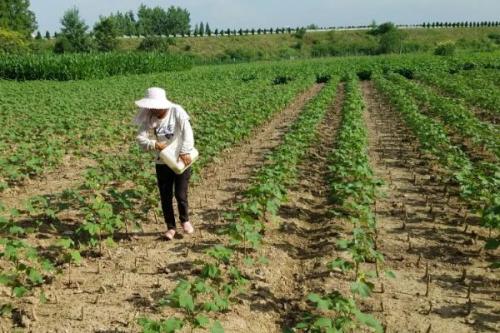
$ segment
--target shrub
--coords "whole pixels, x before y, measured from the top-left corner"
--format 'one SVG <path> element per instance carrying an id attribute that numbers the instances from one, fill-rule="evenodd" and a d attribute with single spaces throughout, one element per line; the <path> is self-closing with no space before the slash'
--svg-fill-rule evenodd
<path id="1" fill-rule="evenodd" d="M 0 29 L 0 53 L 23 53 L 29 51 L 27 39 L 20 33 L 4 29 Z"/>
<path id="2" fill-rule="evenodd" d="M 306 33 L 306 29 L 304 28 L 300 28 L 302 29 L 298 29 L 294 34 L 294 37 L 299 39 L 303 39 Z"/>
<path id="3" fill-rule="evenodd" d="M 448 41 L 450 42 L 445 42 L 438 45 L 434 51 L 435 56 L 436 55 L 443 56 L 450 56 L 454 55 L 456 50 L 456 46 L 455 43 Z"/>
<path id="4" fill-rule="evenodd" d="M 143 51 L 149 51 L 166 52 L 168 49 L 169 45 L 171 45 L 175 44 L 175 42 L 172 38 L 150 37 L 145 37 L 141 42 L 138 48 L 138 50 Z"/>

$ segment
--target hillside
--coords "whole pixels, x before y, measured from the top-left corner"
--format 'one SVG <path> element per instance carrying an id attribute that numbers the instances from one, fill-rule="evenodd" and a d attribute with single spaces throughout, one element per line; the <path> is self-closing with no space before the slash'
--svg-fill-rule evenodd
<path id="1" fill-rule="evenodd" d="M 323 31 L 307 32 L 302 39 L 288 33 L 280 34 L 197 37 L 177 37 L 172 39 L 172 43 L 169 47 L 169 51 L 175 53 L 190 54 L 199 57 L 202 62 L 237 60 L 264 60 L 306 58 L 317 56 L 357 55 L 369 55 L 378 53 L 378 39 L 363 30 L 344 30 L 342 31 Z M 425 29 L 419 28 L 403 29 L 405 37 L 401 44 L 401 49 L 403 53 L 432 51 L 440 43 L 451 41 L 456 43 L 458 50 L 480 51 L 497 49 L 500 32 L 500 27 L 484 27 L 480 28 L 447 28 Z M 133 38 L 121 38 L 118 49 L 123 51 L 136 50 L 143 38 L 131 37 Z M 45 50 L 52 48 L 55 39 L 48 41 L 44 40 L 40 42 L 40 49 Z"/>

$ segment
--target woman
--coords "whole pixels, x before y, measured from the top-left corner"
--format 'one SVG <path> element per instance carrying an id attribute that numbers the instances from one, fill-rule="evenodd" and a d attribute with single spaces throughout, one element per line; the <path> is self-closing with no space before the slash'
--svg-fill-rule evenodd
<path id="1" fill-rule="evenodd" d="M 192 128 L 189 121 L 190 117 L 181 106 L 173 103 L 167 99 L 165 89 L 154 87 L 147 89 L 145 98 L 134 102 L 140 109 L 134 120 L 139 127 L 137 138 L 138 143 L 145 151 L 156 151 L 156 172 L 162 207 L 167 230 L 165 235 L 168 240 L 172 240 L 176 232 L 176 226 L 173 208 L 173 191 L 175 187 L 175 196 L 178 204 L 179 216 L 184 232 L 192 234 L 195 230 L 189 220 L 188 201 L 187 197 L 191 168 L 186 169 L 182 174 L 178 175 L 171 170 L 159 157 L 159 153 L 173 141 L 177 139 L 181 147 L 179 157 L 187 166 L 191 163 L 190 153 L 194 146 L 194 140 Z M 150 132 L 154 132 L 154 138 L 151 137 Z"/>

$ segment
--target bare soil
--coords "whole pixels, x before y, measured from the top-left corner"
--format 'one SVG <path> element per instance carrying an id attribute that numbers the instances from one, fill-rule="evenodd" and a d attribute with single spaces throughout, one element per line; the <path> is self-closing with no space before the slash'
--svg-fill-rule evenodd
<path id="1" fill-rule="evenodd" d="M 83 171 L 87 168 L 95 165 L 95 161 L 91 159 L 67 154 L 69 155 L 64 156 L 61 165 L 54 170 L 33 179 L 28 179 L 19 185 L 10 187 L 0 194 L 0 201 L 4 204 L 6 208 L 11 208 L 22 209 L 27 200 L 34 196 L 49 196 L 62 190 L 72 188 L 81 183 L 82 175 Z"/>

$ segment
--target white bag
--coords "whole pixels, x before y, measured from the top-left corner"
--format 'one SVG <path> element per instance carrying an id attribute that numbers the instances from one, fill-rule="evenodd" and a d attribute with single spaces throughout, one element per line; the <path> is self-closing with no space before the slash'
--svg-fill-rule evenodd
<path id="1" fill-rule="evenodd" d="M 179 157 L 180 150 L 181 146 L 178 141 L 178 139 L 175 139 L 165 148 L 159 153 L 160 157 L 166 165 L 170 167 L 176 174 L 180 175 L 198 159 L 199 153 L 196 148 L 193 148 L 189 154 L 192 161 L 189 165 L 185 165 L 183 161 Z"/>

